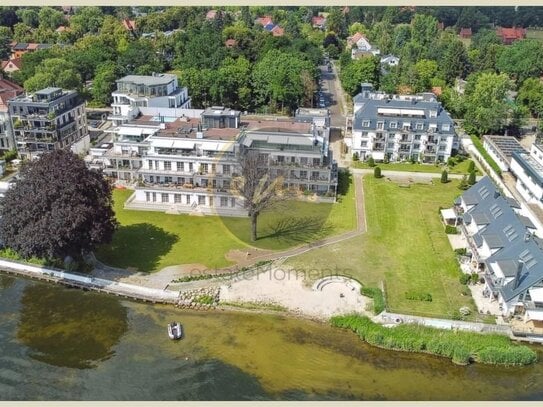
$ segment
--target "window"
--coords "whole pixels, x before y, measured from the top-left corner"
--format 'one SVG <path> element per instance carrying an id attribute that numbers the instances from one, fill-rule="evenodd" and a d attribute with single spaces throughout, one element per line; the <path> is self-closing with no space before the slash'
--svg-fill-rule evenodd
<path id="1" fill-rule="evenodd" d="M 198 198 L 198 204 L 201 205 L 205 205 L 206 201 L 205 196 L 201 195 L 199 195 Z"/>
<path id="2" fill-rule="evenodd" d="M 183 171 L 184 169 L 184 163 L 182 162 L 178 162 L 177 161 L 176 166 L 177 171 Z"/>
<path id="3" fill-rule="evenodd" d="M 390 142 L 387 144 L 387 148 L 394 148 L 394 142 Z"/>
<path id="4" fill-rule="evenodd" d="M 220 200 L 220 206 L 223 207 L 227 207 L 228 205 L 228 198 L 226 197 L 221 197 Z"/>
<path id="5" fill-rule="evenodd" d="M 384 123 L 382 122 L 378 122 L 377 125 L 377 129 L 382 130 L 384 125 Z"/>
<path id="6" fill-rule="evenodd" d="M 209 168 L 209 164 L 205 163 L 202 163 L 200 168 L 200 172 L 203 173 L 208 173 Z"/>
<path id="7" fill-rule="evenodd" d="M 365 141 L 361 141 L 361 147 L 367 147 L 367 143 L 369 142 Z"/>
<path id="8" fill-rule="evenodd" d="M 153 161 L 151 160 L 148 161 L 149 169 L 153 169 Z"/>
<path id="9" fill-rule="evenodd" d="M 190 195 L 187 194 L 186 196 L 186 200 L 185 201 L 187 205 L 190 205 L 191 202 Z"/>
<path id="10" fill-rule="evenodd" d="M 397 127 L 397 122 L 391 122 L 390 124 L 390 128 L 392 129 L 396 129 Z"/>
<path id="11" fill-rule="evenodd" d="M 155 160 L 155 169 L 158 170 L 159 170 L 159 161 L 157 160 Z"/>
<path id="12" fill-rule="evenodd" d="M 308 172 L 306 171 L 300 171 L 300 178 L 305 179 L 307 179 L 307 176 Z"/>
<path id="13" fill-rule="evenodd" d="M 230 165 L 223 165 L 222 168 L 223 170 L 223 174 L 225 174 L 229 175 L 230 173 Z"/>
<path id="14" fill-rule="evenodd" d="M 363 131 L 361 135 L 361 137 L 368 137 L 368 132 L 367 131 Z"/>
<path id="15" fill-rule="evenodd" d="M 418 143 L 414 143 L 413 148 L 415 149 L 413 150 L 418 150 L 420 148 L 420 144 Z"/>
<path id="16" fill-rule="evenodd" d="M 362 123 L 362 127 L 370 127 L 370 121 L 363 121 Z"/>
<path id="17" fill-rule="evenodd" d="M 154 192 L 152 192 L 152 201 L 155 202 L 156 202 L 156 193 Z"/>
<path id="18" fill-rule="evenodd" d="M 450 129 L 450 124 L 443 124 L 442 127 L 442 131 L 449 131 Z"/>
<path id="19" fill-rule="evenodd" d="M 166 176 L 165 179 L 165 183 L 171 183 L 172 181 L 172 177 L 170 176 Z"/>
<path id="20" fill-rule="evenodd" d="M 423 128 L 423 123 L 416 123 L 416 130 L 422 130 Z"/>
<path id="21" fill-rule="evenodd" d="M 313 158 L 313 166 L 319 166 L 320 164 L 320 158 Z"/>
<path id="22" fill-rule="evenodd" d="M 146 191 L 145 193 L 146 197 L 146 201 L 149 202 L 151 201 L 150 192 Z"/>
<path id="23" fill-rule="evenodd" d="M 193 163 L 191 162 L 189 162 L 189 172 L 193 172 Z"/>
<path id="24" fill-rule="evenodd" d="M 235 207 L 235 198 L 231 198 L 231 207 Z"/>
<path id="25" fill-rule="evenodd" d="M 162 202 L 165 203 L 169 202 L 169 194 L 167 193 L 162 193 L 161 196 Z"/>
<path id="26" fill-rule="evenodd" d="M 181 194 L 176 193 L 175 195 L 174 193 L 174 203 L 179 204 L 181 203 Z"/>
<path id="27" fill-rule="evenodd" d="M 421 139 L 421 135 L 415 135 L 414 140 L 416 141 L 420 141 Z"/>

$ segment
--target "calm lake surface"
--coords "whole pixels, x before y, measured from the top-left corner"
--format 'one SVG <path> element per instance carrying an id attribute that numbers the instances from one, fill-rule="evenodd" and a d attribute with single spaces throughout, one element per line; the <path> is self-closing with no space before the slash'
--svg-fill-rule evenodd
<path id="1" fill-rule="evenodd" d="M 474 364 L 466 367 L 459 367 L 442 358 L 380 350 L 364 344 L 354 334 L 321 324 L 284 317 L 222 312 L 207 313 L 181 311 L 168 306 L 155 306 L 120 300 L 114 297 L 26 280 L 0 274 L 0 400 L 539 400 L 543 399 L 543 362 L 523 368 L 499 368 Z M 167 338 L 166 324 L 177 319 L 184 324 L 186 338 L 176 343 Z"/>

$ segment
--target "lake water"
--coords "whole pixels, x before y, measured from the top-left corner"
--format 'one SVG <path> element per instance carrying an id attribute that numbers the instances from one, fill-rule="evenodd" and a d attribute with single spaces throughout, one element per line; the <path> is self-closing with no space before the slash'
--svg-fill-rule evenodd
<path id="1" fill-rule="evenodd" d="M 0 275 L 0 400 L 539 400 L 543 399 L 543 363 L 525 367 L 499 368 L 474 364 L 466 367 L 457 366 L 442 358 L 386 351 L 370 347 L 351 333 L 313 322 L 277 316 L 221 312 L 186 312 L 167 306 L 157 306 L 121 300 L 115 297 Z M 166 325 L 173 320 L 182 321 L 186 334 L 186 339 L 175 342 L 167 338 Z"/>

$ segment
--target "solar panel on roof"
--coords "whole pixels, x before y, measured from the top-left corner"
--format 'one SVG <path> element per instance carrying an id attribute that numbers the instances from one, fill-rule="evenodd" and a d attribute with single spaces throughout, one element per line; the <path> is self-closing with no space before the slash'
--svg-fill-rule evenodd
<path id="1" fill-rule="evenodd" d="M 488 189 L 484 186 L 483 186 L 479 189 L 479 193 L 482 198 L 482 199 L 486 199 L 486 198 L 489 194 L 489 193 Z"/>
<path id="2" fill-rule="evenodd" d="M 530 269 L 536 264 L 537 264 L 537 260 L 533 259 L 529 261 L 526 264 L 527 268 Z"/>

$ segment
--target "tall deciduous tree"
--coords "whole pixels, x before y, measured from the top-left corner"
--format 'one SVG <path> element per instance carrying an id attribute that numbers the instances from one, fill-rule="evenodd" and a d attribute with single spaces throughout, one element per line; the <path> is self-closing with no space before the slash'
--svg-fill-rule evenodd
<path id="1" fill-rule="evenodd" d="M 115 81 L 117 78 L 117 68 L 115 64 L 111 62 L 98 66 L 94 79 L 91 92 L 94 104 L 101 107 L 110 106 L 112 99 L 111 94 L 115 89 Z"/>
<path id="2" fill-rule="evenodd" d="M 463 43 L 458 40 L 450 43 L 445 52 L 440 69 L 443 79 L 449 84 L 454 84 L 456 78 L 463 78 L 466 76 L 468 69 L 468 58 L 466 50 Z"/>
<path id="3" fill-rule="evenodd" d="M 282 177 L 272 175 L 267 160 L 261 157 L 256 150 L 248 150 L 241 153 L 240 164 L 241 169 L 240 176 L 233 179 L 232 185 L 235 192 L 244 199 L 244 206 L 251 220 L 251 241 L 257 241 L 257 225 L 258 217 L 262 212 L 271 208 L 279 201 L 283 199 L 284 195 L 281 191 L 283 181 Z"/>
<path id="4" fill-rule="evenodd" d="M 500 130 L 506 125 L 511 109 L 506 99 L 507 93 L 511 88 L 512 84 L 509 78 L 504 74 L 483 73 L 473 77 L 474 86 L 470 87 L 470 91 L 466 90 L 467 95 L 465 120 L 464 125 L 467 131 L 479 135 L 495 132 Z"/>
<path id="5" fill-rule="evenodd" d="M 505 72 L 511 76 L 515 77 L 518 83 L 522 83 L 526 78 L 534 76 L 540 76 L 543 72 L 543 46 L 538 40 L 525 40 L 518 41 L 509 47 L 506 47 L 504 51 L 500 54 L 496 62 L 496 66 L 501 72 Z"/>
<path id="6" fill-rule="evenodd" d="M 537 78 L 527 78 L 523 83 L 519 90 L 517 97 L 517 101 L 528 108 L 533 116 L 539 115 L 543 113 L 543 83 Z"/>
<path id="7" fill-rule="evenodd" d="M 377 88 L 379 73 L 379 60 L 375 57 L 365 57 L 354 61 L 353 61 L 343 68 L 340 74 L 341 83 L 343 87 L 349 94 L 354 95 L 359 91 L 361 82 L 368 82 L 374 84 Z"/>
<path id="8" fill-rule="evenodd" d="M 21 171 L 21 180 L 6 193 L 1 210 L 0 235 L 5 245 L 13 249 L 25 257 L 57 258 L 62 259 L 66 256 L 80 258 L 83 251 L 91 251 L 98 245 L 110 241 L 117 224 L 112 207 L 111 187 L 101 173 L 87 169 L 83 160 L 65 149 L 43 154 L 38 160 L 25 164 Z"/>
<path id="9" fill-rule="evenodd" d="M 77 73 L 73 64 L 61 58 L 51 58 L 45 60 L 42 65 L 37 67 L 35 75 L 28 79 L 24 83 L 24 87 L 28 92 L 32 92 L 51 86 L 59 87 L 65 89 L 79 89 L 81 86 L 81 76 Z"/>

